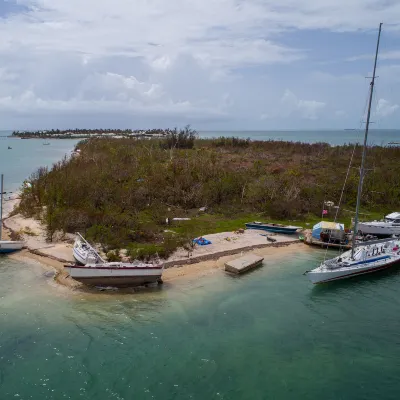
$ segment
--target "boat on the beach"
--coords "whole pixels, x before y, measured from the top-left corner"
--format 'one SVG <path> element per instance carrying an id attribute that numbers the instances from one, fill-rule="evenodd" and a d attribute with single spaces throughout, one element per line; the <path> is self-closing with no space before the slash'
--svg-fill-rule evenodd
<path id="1" fill-rule="evenodd" d="M 133 263 L 113 262 L 105 262 L 100 264 L 72 265 L 65 265 L 64 267 L 72 278 L 84 284 L 92 286 L 104 286 L 121 287 L 140 286 L 157 282 L 162 283 L 161 279 L 163 270 L 163 264 L 157 263 L 149 263 L 137 262 Z"/>
<path id="2" fill-rule="evenodd" d="M 352 245 L 350 250 L 332 259 L 323 261 L 320 266 L 312 270 L 305 273 L 312 283 L 323 283 L 335 280 L 343 279 L 378 271 L 388 268 L 400 262 L 400 239 L 393 238 L 384 240 L 371 241 L 364 243 L 356 243 L 356 234 L 358 231 L 358 221 L 360 209 L 360 203 L 365 170 L 366 151 L 367 147 L 373 92 L 376 75 L 376 70 L 382 24 L 380 24 L 372 79 L 370 86 L 367 120 L 366 125 L 358 189 L 354 227 L 352 238 Z"/>
<path id="3" fill-rule="evenodd" d="M 4 177 L 2 173 L 0 180 L 0 254 L 6 254 L 14 252 L 22 249 L 24 245 L 24 243 L 25 242 L 21 241 L 1 240 L 2 236 L 3 212 L 3 205 L 4 183 Z"/>
<path id="4" fill-rule="evenodd" d="M 94 264 L 102 262 L 103 263 L 105 262 L 100 256 L 93 248 L 83 237 L 79 232 L 76 233 L 77 237 L 73 247 L 73 256 L 76 261 L 78 265 L 85 265 L 90 263 Z"/>
<path id="5" fill-rule="evenodd" d="M 289 234 L 294 234 L 303 227 L 278 224 L 270 223 L 264 223 L 256 221 L 248 223 L 245 224 L 245 225 L 247 229 L 254 229 L 267 231 L 276 233 Z"/>
<path id="6" fill-rule="evenodd" d="M 394 235 L 400 235 L 400 212 L 394 212 L 387 215 L 383 221 L 361 222 L 358 226 L 358 232 L 364 235 L 373 235 L 379 237 L 390 237 Z"/>
<path id="7" fill-rule="evenodd" d="M 77 263 L 74 265 L 65 265 L 64 267 L 72 278 L 87 285 L 100 286 L 126 287 L 133 286 L 139 286 L 156 282 L 162 282 L 161 278 L 163 269 L 163 264 L 159 263 L 145 263 L 138 261 L 132 263 L 118 262 L 106 262 L 86 240 L 78 231 L 73 250 L 73 255 Z"/>

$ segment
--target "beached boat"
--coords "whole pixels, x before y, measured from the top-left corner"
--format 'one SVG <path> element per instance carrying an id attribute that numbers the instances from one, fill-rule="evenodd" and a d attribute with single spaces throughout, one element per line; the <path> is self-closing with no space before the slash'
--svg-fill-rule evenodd
<path id="1" fill-rule="evenodd" d="M 312 283 L 321 283 L 348 278 L 378 271 L 388 268 L 400 262 L 400 239 L 392 239 L 380 240 L 363 243 L 356 243 L 356 235 L 353 233 L 352 242 L 352 246 L 350 250 L 332 259 L 324 261 L 319 267 L 305 273 Z M 366 151 L 367 145 L 374 85 L 376 74 L 376 69 L 381 31 L 382 24 L 380 24 L 374 64 L 373 76 L 370 86 L 369 102 L 362 157 L 359 180 L 354 227 L 354 232 L 358 232 L 358 222 L 363 181 L 365 172 Z"/>
<path id="2" fill-rule="evenodd" d="M 163 270 L 163 264 L 156 264 L 137 262 L 133 263 L 109 262 L 109 263 L 78 265 L 65 265 L 64 267 L 72 278 L 87 285 L 98 286 L 128 287 L 133 286 L 139 286 L 157 282 L 162 283 L 161 277 Z"/>
<path id="3" fill-rule="evenodd" d="M 363 222 L 358 224 L 358 231 L 363 235 L 373 235 L 379 237 L 390 237 L 394 235 L 400 235 L 400 212 L 395 212 L 386 216 L 384 220 L 382 221 Z"/>
<path id="4" fill-rule="evenodd" d="M 250 223 L 246 223 L 245 225 L 247 229 L 254 229 L 267 231 L 276 233 L 287 234 L 295 234 L 298 230 L 302 229 L 302 227 L 296 226 L 285 225 L 270 223 L 264 223 L 256 221 Z"/>
<path id="5" fill-rule="evenodd" d="M 104 261 L 88 242 L 83 238 L 78 231 L 73 248 L 73 256 L 76 261 L 79 265 L 85 265 L 90 263 L 94 264 L 99 263 Z"/>
<path id="6" fill-rule="evenodd" d="M 4 183 L 4 177 L 2 173 L 0 180 L 0 254 L 6 254 L 14 252 L 22 249 L 24 245 L 24 241 L 19 241 L 1 240 L 2 236 L 3 210 L 3 205 Z"/>
<path id="7" fill-rule="evenodd" d="M 76 280 L 88 285 L 99 286 L 108 286 L 121 287 L 138 286 L 156 282 L 162 282 L 161 279 L 163 269 L 163 265 L 159 263 L 144 263 L 139 261 L 131 263 L 117 262 L 106 262 L 85 239 L 79 232 L 76 238 L 73 250 L 73 255 L 77 263 L 74 265 L 65 265 L 65 268 L 71 277 Z"/>

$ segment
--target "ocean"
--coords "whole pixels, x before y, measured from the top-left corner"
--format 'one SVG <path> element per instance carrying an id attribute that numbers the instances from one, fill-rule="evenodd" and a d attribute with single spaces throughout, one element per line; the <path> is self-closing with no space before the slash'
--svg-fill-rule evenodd
<path id="1" fill-rule="evenodd" d="M 222 272 L 153 289 L 129 293 L 103 292 L 96 294 L 73 293 L 54 284 L 38 263 L 0 257 L 0 399 L 40 400 L 49 399 L 121 400 L 144 399 L 179 400 L 184 399 L 231 400 L 348 399 L 354 400 L 397 399 L 400 391 L 400 329 L 398 288 L 400 284 L 400 268 L 321 286 L 313 286 L 302 273 L 318 265 L 324 257 L 324 251 L 316 249 L 289 253 L 285 260 L 266 259 L 263 267 L 241 277 L 227 276 Z M 0 172 L 5 174 L 6 188 L 16 187 L 40 165 L 50 165 L 71 152 L 75 143 L 71 141 L 51 141 L 51 146 L 43 146 L 40 140 L 0 139 Z"/>
<path id="2" fill-rule="evenodd" d="M 281 131 L 277 130 L 263 131 L 245 131 L 247 130 L 237 131 L 233 130 L 229 131 L 199 131 L 199 138 L 214 138 L 223 136 L 236 137 L 254 140 L 279 140 L 311 143 L 324 142 L 333 145 L 339 145 L 351 143 L 362 143 L 364 139 L 364 131 L 360 130 L 293 130 Z M 394 142 L 400 143 L 400 130 L 387 130 L 371 129 L 369 133 L 369 144 L 378 145 L 387 145 Z M 10 135 L 12 131 L 0 131 L 0 137 Z"/>

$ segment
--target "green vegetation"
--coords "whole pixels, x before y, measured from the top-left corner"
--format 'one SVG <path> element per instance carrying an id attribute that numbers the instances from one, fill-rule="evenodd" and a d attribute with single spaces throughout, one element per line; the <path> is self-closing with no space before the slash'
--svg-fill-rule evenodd
<path id="1" fill-rule="evenodd" d="M 214 232 L 232 231 L 244 227 L 244 223 L 253 220 L 268 220 L 309 226 L 320 220 L 324 200 L 338 201 L 346 174 L 353 146 L 348 145 L 333 147 L 323 143 L 311 144 L 272 141 L 256 142 L 235 138 L 220 138 L 213 140 L 198 140 L 195 131 L 186 128 L 180 131 L 170 129 L 165 139 L 144 140 L 130 139 L 90 139 L 79 143 L 80 156 L 62 160 L 51 169 L 41 168 L 30 177 L 31 187 L 24 187 L 19 211 L 25 215 L 41 218 L 47 226 L 48 239 L 51 240 L 56 231 L 72 232 L 81 231 L 90 240 L 102 244 L 106 252 L 113 251 L 111 258 L 119 258 L 119 249 L 127 249 L 129 257 L 145 259 L 155 255 L 168 256 L 178 245 L 190 250 L 193 237 Z M 381 217 L 384 213 L 400 208 L 400 149 L 374 146 L 368 149 L 368 172 L 364 183 L 363 212 L 371 214 L 366 219 Z M 355 203 L 359 170 L 352 167 L 345 192 L 339 220 L 349 225 Z M 189 217 L 191 221 L 166 224 L 166 218 Z M 353 165 L 360 165 L 361 148 L 357 147 Z M 336 210 L 332 207 L 327 218 L 332 219 Z M 204 206 L 206 211 L 199 211 Z"/>

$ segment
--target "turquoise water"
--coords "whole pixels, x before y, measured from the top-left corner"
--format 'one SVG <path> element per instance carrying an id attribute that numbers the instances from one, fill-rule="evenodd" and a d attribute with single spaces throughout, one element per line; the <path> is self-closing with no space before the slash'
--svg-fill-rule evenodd
<path id="1" fill-rule="evenodd" d="M 322 260 L 325 252 L 307 249 L 301 252 L 293 249 L 285 253 L 286 259 L 278 261 L 267 258 L 264 267 L 238 278 L 227 276 L 221 271 L 211 276 L 178 282 L 147 291 L 88 294 L 71 292 L 57 286 L 45 275 L 41 265 L 0 257 L 0 400 L 15 399 L 124 399 L 233 399 L 397 399 L 400 391 L 400 320 L 397 313 L 400 308 L 400 269 L 317 287 L 312 286 L 302 274 Z M 11 139 L 0 139 L 0 171 L 5 174 L 7 182 L 16 187 L 39 165 L 50 165 L 72 149 L 75 142 L 53 141 L 48 147 L 35 140 L 12 140 L 12 150 L 4 150 Z"/>
<path id="2" fill-rule="evenodd" d="M 0 131 L 0 173 L 5 174 L 5 184 L 7 191 L 17 190 L 26 178 L 40 166 L 50 166 L 54 163 L 62 159 L 65 154 L 70 154 L 78 140 L 51 140 L 48 146 L 43 145 L 44 141 L 40 140 L 24 140 L 12 138 L 2 137 Z M 12 148 L 10 151 L 8 147 Z"/>
<path id="3" fill-rule="evenodd" d="M 165 399 L 397 399 L 400 388 L 398 376 L 400 372 L 400 321 L 398 317 L 400 274 L 397 270 L 314 288 L 301 273 L 322 259 L 324 252 L 317 251 L 298 253 L 289 252 L 289 261 L 269 262 L 262 268 L 239 278 L 226 277 L 222 271 L 214 276 L 140 293 L 126 294 L 70 295 L 50 285 L 40 267 L 0 258 L 0 399 L 12 399 Z"/>

